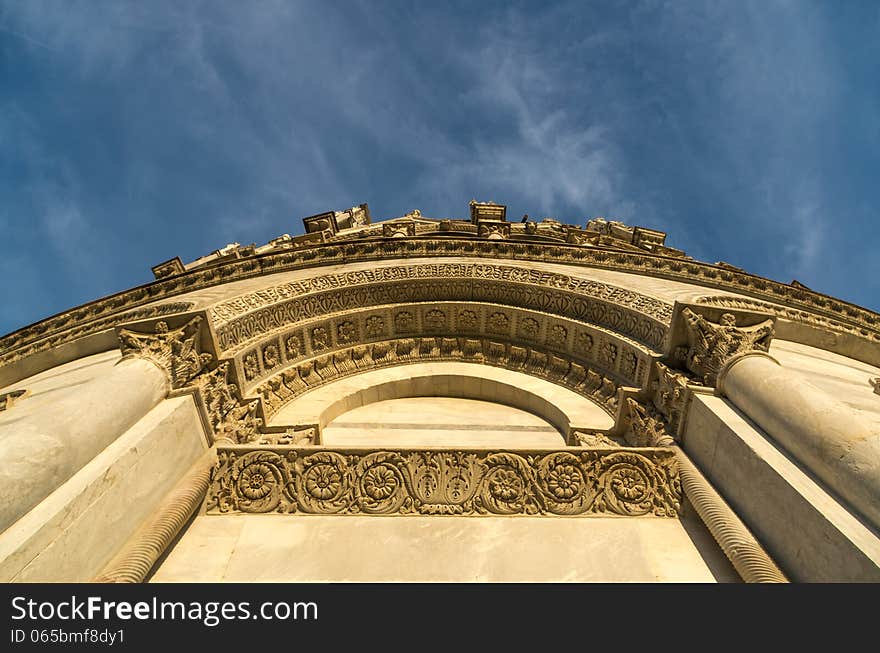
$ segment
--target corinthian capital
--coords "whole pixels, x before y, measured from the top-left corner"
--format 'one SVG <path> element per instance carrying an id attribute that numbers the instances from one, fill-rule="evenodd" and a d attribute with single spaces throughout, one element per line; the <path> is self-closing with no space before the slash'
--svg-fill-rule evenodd
<path id="1" fill-rule="evenodd" d="M 684 362 L 689 370 L 700 377 L 705 385 L 714 386 L 719 372 L 730 360 L 739 355 L 754 351 L 767 352 L 774 333 L 773 320 L 769 319 L 751 326 L 737 326 L 735 316 L 730 313 L 723 313 L 719 323 L 712 322 L 688 308 L 683 308 L 682 313 L 688 341 L 687 350 Z"/>
<path id="2" fill-rule="evenodd" d="M 639 447 L 659 447 L 670 446 L 674 444 L 674 439 L 668 430 L 661 416 L 652 410 L 631 398 L 626 398 L 628 413 L 626 420 L 627 427 L 623 434 L 624 439 L 630 446 Z"/>
<path id="3" fill-rule="evenodd" d="M 140 357 L 151 361 L 164 370 L 170 381 L 173 389 L 185 387 L 201 372 L 212 358 L 211 353 L 200 352 L 200 330 L 201 316 L 197 316 L 178 329 L 170 330 L 166 322 L 161 321 L 156 324 L 153 333 L 144 333 L 122 328 L 118 333 L 122 352 L 125 357 Z"/>

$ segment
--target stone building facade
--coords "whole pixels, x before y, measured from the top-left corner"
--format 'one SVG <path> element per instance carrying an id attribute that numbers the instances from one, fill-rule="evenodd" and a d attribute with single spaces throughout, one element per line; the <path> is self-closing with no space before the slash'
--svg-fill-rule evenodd
<path id="1" fill-rule="evenodd" d="M 186 265 L 178 257 L 153 267 L 155 281 L 56 315 L 0 339 L 0 580 L 35 581 L 541 580 L 753 582 L 880 581 L 880 315 L 792 283 L 773 282 L 724 263 L 706 264 L 666 245 L 666 233 L 597 218 L 580 228 L 550 219 L 509 221 L 504 205 L 472 201 L 465 219 L 428 219 L 417 212 L 374 223 L 366 205 L 306 217 L 303 236 L 284 235 L 262 246 L 232 244 Z"/>

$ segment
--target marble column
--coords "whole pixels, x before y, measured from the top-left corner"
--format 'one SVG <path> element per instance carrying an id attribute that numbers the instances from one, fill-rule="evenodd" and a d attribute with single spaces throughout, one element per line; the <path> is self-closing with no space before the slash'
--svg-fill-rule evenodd
<path id="1" fill-rule="evenodd" d="M 829 488 L 874 525 L 880 528 L 880 436 L 861 412 L 847 406 L 809 382 L 807 378 L 781 365 L 766 352 L 773 334 L 772 320 L 748 326 L 737 326 L 735 315 L 726 312 L 717 324 L 686 308 L 682 313 L 688 336 L 688 346 L 684 361 L 689 370 L 701 377 L 705 384 L 713 386 Z"/>
<path id="2" fill-rule="evenodd" d="M 184 387 L 202 372 L 212 355 L 200 351 L 200 324 L 202 318 L 197 316 L 179 328 L 170 330 L 165 322 L 158 322 L 149 333 L 122 329 L 118 332 L 123 359 L 106 374 L 95 378 L 54 402 L 43 412 L 30 415 L 25 419 L 11 421 L 0 427 L 0 531 L 4 530 L 45 498 L 162 401 L 171 389 Z"/>
<path id="3" fill-rule="evenodd" d="M 52 403 L 49 410 L 0 426 L 0 531 L 4 530 L 68 479 L 160 402 L 167 395 L 168 383 L 165 373 L 151 361 L 133 358 L 122 360 L 107 373 L 80 386 L 66 396 Z"/>
<path id="4" fill-rule="evenodd" d="M 880 528 L 880 434 L 860 412 L 847 406 L 810 383 L 808 379 L 784 367 L 766 353 L 754 352 L 733 358 L 719 374 L 717 386 L 720 392 L 816 476 L 876 526 Z"/>

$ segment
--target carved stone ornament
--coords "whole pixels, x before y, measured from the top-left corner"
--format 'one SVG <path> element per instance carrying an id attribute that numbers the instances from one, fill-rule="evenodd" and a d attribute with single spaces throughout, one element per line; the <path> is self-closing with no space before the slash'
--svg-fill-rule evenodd
<path id="1" fill-rule="evenodd" d="M 590 431 L 572 430 L 572 438 L 576 441 L 579 446 L 591 448 L 609 448 L 616 449 L 625 445 L 613 439 L 605 433 L 600 431 Z"/>
<path id="2" fill-rule="evenodd" d="M 662 363 L 656 361 L 657 376 L 651 386 L 652 396 L 651 400 L 654 406 L 665 419 L 673 433 L 677 433 L 682 422 L 686 408 L 688 390 L 686 377 L 682 374 L 674 371 Z"/>
<path id="3" fill-rule="evenodd" d="M 869 382 L 873 388 L 875 393 L 879 395 L 880 395 L 880 377 L 875 377 L 877 378 L 873 378 L 869 379 Z"/>
<path id="4" fill-rule="evenodd" d="M 430 361 L 452 361 L 473 362 L 522 372 L 568 388 L 589 399 L 612 416 L 616 412 L 618 384 L 613 380 L 577 363 L 537 348 L 524 347 L 498 340 L 473 338 L 418 337 L 390 340 L 351 347 L 304 361 L 283 370 L 255 388 L 256 393 L 261 396 L 267 417 L 275 414 L 286 404 L 305 392 L 335 380 L 370 370 L 410 363 Z"/>
<path id="5" fill-rule="evenodd" d="M 673 450 L 656 449 L 628 450 L 600 449 L 575 449 L 567 451 L 408 450 L 366 451 L 353 449 L 289 448 L 258 449 L 219 447 L 217 464 L 206 499 L 206 512 L 214 514 L 236 512 L 359 515 L 553 515 L 576 516 L 607 515 L 677 517 L 682 497 L 677 461 Z"/>
<path id="6" fill-rule="evenodd" d="M 195 382 L 205 408 L 215 441 L 224 441 L 236 444 L 244 444 L 257 441 L 261 436 L 260 429 L 263 423 L 262 419 L 256 416 L 260 401 L 240 402 L 237 396 L 238 392 L 237 385 L 228 382 L 229 362 L 223 362 L 212 371 L 202 374 Z"/>
<path id="7" fill-rule="evenodd" d="M 166 322 L 161 321 L 156 324 L 154 333 L 144 333 L 123 329 L 119 329 L 119 339 L 123 356 L 144 358 L 153 362 L 165 371 L 174 389 L 185 387 L 201 372 L 212 358 L 212 354 L 200 352 L 199 327 L 202 320 L 202 316 L 196 316 L 179 329 L 169 330 Z"/>
<path id="8" fill-rule="evenodd" d="M 634 447 L 663 447 L 672 445 L 676 442 L 669 432 L 661 416 L 654 411 L 631 398 L 626 398 L 626 405 L 628 413 L 626 418 L 627 426 L 623 436 L 627 444 Z"/>
<path id="9" fill-rule="evenodd" d="M 0 393 L 0 412 L 7 410 L 12 408 L 13 404 L 25 397 L 30 392 L 26 389 L 20 389 L 4 393 Z"/>
<path id="10" fill-rule="evenodd" d="M 766 320 L 756 325 L 745 327 L 736 326 L 736 316 L 725 312 L 717 324 L 694 312 L 689 308 L 683 308 L 682 313 L 687 332 L 688 346 L 684 362 L 688 369 L 702 379 L 705 385 L 714 387 L 718 373 L 734 356 L 752 351 L 767 351 L 774 333 L 773 320 Z"/>

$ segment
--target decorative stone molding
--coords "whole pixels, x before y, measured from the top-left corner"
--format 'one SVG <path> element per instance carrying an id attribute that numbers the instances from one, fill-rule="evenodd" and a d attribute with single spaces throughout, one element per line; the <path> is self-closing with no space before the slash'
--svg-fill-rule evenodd
<path id="1" fill-rule="evenodd" d="M 877 378 L 873 378 L 869 379 L 869 383 L 873 388 L 875 393 L 879 395 L 880 395 L 880 377 L 875 377 Z"/>
<path id="2" fill-rule="evenodd" d="M 401 221 L 390 223 L 384 223 L 382 226 L 382 236 L 386 238 L 399 238 L 412 237 L 416 235 L 416 224 L 411 220 L 401 220 Z"/>
<path id="3" fill-rule="evenodd" d="M 378 450 L 295 448 L 277 447 L 271 450 L 221 447 L 206 502 L 208 514 L 238 512 L 355 515 L 554 515 L 577 516 L 604 515 L 677 517 L 682 497 L 675 452 L 668 449 L 613 450 L 608 449 L 556 451 L 424 450 Z"/>
<path id="4" fill-rule="evenodd" d="M 737 356 L 752 351 L 767 352 L 774 332 L 772 320 L 766 320 L 756 325 L 745 327 L 736 325 L 736 317 L 730 313 L 725 313 L 721 316 L 720 323 L 711 322 L 686 306 L 682 311 L 683 322 L 687 330 L 688 345 L 684 360 L 688 370 L 700 377 L 705 385 L 714 387 L 718 374 L 727 363 Z"/>
<path id="5" fill-rule="evenodd" d="M 643 387 L 653 357 L 650 348 L 602 328 L 539 312 L 490 304 L 458 302 L 433 302 L 416 304 L 398 304 L 334 314 L 314 321 L 300 322 L 283 330 L 277 330 L 234 355 L 239 374 L 247 391 L 277 373 L 278 369 L 358 344 L 365 344 L 401 337 L 424 336 L 435 337 L 499 339 L 525 347 L 536 347 L 595 369 L 625 385 Z"/>
<path id="6" fill-rule="evenodd" d="M 804 310 L 749 298 L 726 295 L 698 297 L 695 301 L 700 305 L 751 311 L 765 312 L 794 323 L 809 325 L 825 333 L 824 341 L 830 338 L 830 342 L 823 342 L 823 346 L 833 346 L 838 334 L 842 333 L 880 343 L 880 333 L 863 325 L 847 324 L 835 318 L 834 312 L 825 310 Z M 803 299 L 807 298 L 807 293 L 801 293 Z M 791 292 L 797 294 L 796 288 Z"/>
<path id="7" fill-rule="evenodd" d="M 4 393 L 0 393 L 0 413 L 13 407 L 14 404 L 24 398 L 29 394 L 29 390 L 25 389 L 19 389 Z"/>
<path id="8" fill-rule="evenodd" d="M 488 259 L 507 258 L 601 268 L 698 284 L 750 295 L 759 300 L 784 303 L 794 312 L 801 311 L 810 319 L 818 315 L 826 316 L 833 328 L 849 332 L 875 343 L 880 342 L 880 315 L 857 306 L 813 292 L 714 265 L 644 252 L 630 252 L 608 247 L 592 247 L 572 245 L 457 238 L 429 238 L 374 241 L 350 241 L 328 244 L 316 243 L 262 255 L 256 258 L 232 259 L 216 266 L 196 269 L 78 307 L 19 330 L 0 339 L 0 365 L 7 365 L 27 356 L 103 330 L 130 319 L 121 317 L 118 313 L 138 306 L 184 293 L 237 280 L 338 262 L 374 261 L 412 257 L 464 256 Z M 794 314 L 791 319 L 804 321 Z"/>
<path id="9" fill-rule="evenodd" d="M 511 234 L 511 225 L 505 221 L 497 220 L 499 221 L 481 220 L 478 226 L 478 235 L 483 238 L 487 238 L 491 240 L 502 240 L 509 239 Z"/>
<path id="10" fill-rule="evenodd" d="M 229 363 L 223 362 L 211 371 L 203 374 L 197 379 L 195 386 L 205 409 L 215 442 L 224 442 L 236 444 L 244 444 L 253 442 L 261 438 L 260 431 L 264 421 L 256 415 L 260 402 L 256 400 L 241 403 L 238 398 L 238 387 L 228 381 Z"/>
<path id="11" fill-rule="evenodd" d="M 467 289 L 479 289 L 487 281 L 498 281 L 563 291 L 610 302 L 653 318 L 658 322 L 667 324 L 672 315 L 672 305 L 667 302 L 624 288 L 596 281 L 553 272 L 543 272 L 536 269 L 482 262 L 464 263 L 458 262 L 387 266 L 372 269 L 317 276 L 264 289 L 220 303 L 209 310 L 213 324 L 223 324 L 257 309 L 314 293 L 334 289 L 353 289 L 357 287 L 394 282 L 436 279 L 443 282 L 472 280 L 480 282 L 467 284 Z"/>
<path id="12" fill-rule="evenodd" d="M 680 434 L 684 423 L 684 419 L 690 398 L 690 394 L 687 385 L 687 378 L 682 374 L 673 370 L 657 360 L 655 364 L 656 375 L 651 383 L 651 402 L 663 417 L 669 426 L 669 430 L 675 434 Z"/>
<path id="13" fill-rule="evenodd" d="M 165 321 L 157 322 L 153 333 L 142 333 L 123 328 L 119 329 L 118 334 L 123 357 L 138 357 L 152 361 L 166 373 L 172 388 L 177 389 L 187 386 L 194 378 L 202 372 L 213 357 L 210 353 L 200 352 L 200 332 L 201 316 L 196 316 L 183 326 L 170 331 Z"/>
<path id="14" fill-rule="evenodd" d="M 669 304 L 631 291 L 606 284 L 535 271 L 487 264 L 445 264 L 418 266 L 402 266 L 336 275 L 283 285 L 237 298 L 210 309 L 220 350 L 230 355 L 261 336 L 308 319 L 316 319 L 334 313 L 404 303 L 442 302 L 453 301 L 486 303 L 537 311 L 603 327 L 658 352 L 663 345 L 672 308 Z M 340 289 L 315 291 L 315 280 Z"/>
<path id="15" fill-rule="evenodd" d="M 582 365 L 537 348 L 524 347 L 499 340 L 472 338 L 418 337 L 385 341 L 352 347 L 314 358 L 282 371 L 274 377 L 256 388 L 256 393 L 262 398 L 265 414 L 269 417 L 290 401 L 315 387 L 368 370 L 410 363 L 442 360 L 449 361 L 475 362 L 526 373 L 566 387 L 591 400 L 613 416 L 617 408 L 617 383 Z"/>
<path id="16" fill-rule="evenodd" d="M 626 422 L 626 427 L 623 433 L 623 437 L 627 444 L 633 447 L 664 447 L 673 445 L 675 441 L 660 415 L 649 407 L 641 404 L 632 398 L 626 398 L 625 403 L 627 411 Z"/>

